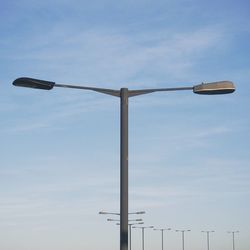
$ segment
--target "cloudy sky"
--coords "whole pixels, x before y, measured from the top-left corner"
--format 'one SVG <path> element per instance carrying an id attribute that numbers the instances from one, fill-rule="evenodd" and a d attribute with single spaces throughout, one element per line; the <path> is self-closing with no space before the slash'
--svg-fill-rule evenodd
<path id="1" fill-rule="evenodd" d="M 249 2 L 245 0 L 213 0 L 209 1 L 187 0 L 127 0 L 123 1 L 105 0 L 56 0 L 52 1 L 18 0 L 0 1 L 0 118 L 0 250 L 99 250 L 114 250 L 119 248 L 119 227 L 114 223 L 106 221 L 107 216 L 97 215 L 100 210 L 119 212 L 119 99 L 93 92 L 65 89 L 46 91 L 13 87 L 12 83 L 16 78 L 24 76 L 64 83 L 118 89 L 125 86 L 130 89 L 190 86 L 204 82 L 230 80 L 234 82 L 237 90 L 234 94 L 222 96 L 198 96 L 189 91 L 157 93 L 131 98 L 129 105 L 129 206 L 130 212 L 143 210 L 147 213 L 142 216 L 146 225 L 173 228 L 166 235 L 166 248 L 174 250 L 181 249 L 181 235 L 174 229 L 190 229 L 186 236 L 186 250 L 206 249 L 206 236 L 201 230 L 216 230 L 211 237 L 211 249 L 226 250 L 232 248 L 232 236 L 226 231 L 239 230 L 236 240 L 236 249 L 250 250 L 250 150 L 249 87 L 250 71 L 250 35 Z M 146 249 L 161 249 L 160 233 L 152 230 L 147 230 L 145 245 Z M 141 231 L 134 229 L 132 247 L 137 249 L 141 247 Z"/>

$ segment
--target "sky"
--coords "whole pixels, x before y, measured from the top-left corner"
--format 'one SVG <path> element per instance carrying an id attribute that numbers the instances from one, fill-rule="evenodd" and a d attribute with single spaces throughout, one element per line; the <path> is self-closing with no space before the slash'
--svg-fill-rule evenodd
<path id="1" fill-rule="evenodd" d="M 146 211 L 141 217 L 147 226 L 173 228 L 164 235 L 166 249 L 181 250 L 181 235 L 174 230 L 191 229 L 185 236 L 185 250 L 206 250 L 206 236 L 201 230 L 215 230 L 211 235 L 210 250 L 232 250 L 232 235 L 227 231 L 240 230 L 235 237 L 235 248 L 241 250 L 250 250 L 250 118 L 249 114 L 250 98 L 250 36 L 249 1 L 215 0 L 206 1 L 190 0 L 132 0 L 116 1 L 112 0 L 92 1 L 67 0 L 41 1 L 30 0 L 8 1 L 0 0 L 0 141 L 0 250 L 7 250 L 112 250 L 119 249 L 119 227 L 105 219 L 118 217 L 99 215 L 99 211 L 119 212 L 119 121 L 119 99 L 95 92 L 61 88 L 55 88 L 50 91 L 13 87 L 12 82 L 19 77 L 29 77 L 76 85 L 118 89 L 125 87 L 131 89 L 193 86 L 200 83 L 227 80 L 233 81 L 237 91 L 231 95 L 215 96 L 200 96 L 187 91 L 157 93 L 130 98 L 129 103 L 129 212 Z M 145 233 L 145 249 L 161 249 L 160 233 L 149 228 Z M 132 249 L 141 249 L 141 230 L 132 229 Z M 131 215 L 130 219 L 139 218 Z"/>

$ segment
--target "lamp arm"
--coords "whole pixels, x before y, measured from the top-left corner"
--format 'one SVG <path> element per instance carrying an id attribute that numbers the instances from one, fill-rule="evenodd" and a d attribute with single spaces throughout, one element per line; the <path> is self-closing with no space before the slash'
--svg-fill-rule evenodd
<path id="1" fill-rule="evenodd" d="M 140 95 L 147 94 L 155 92 L 173 91 L 186 90 L 193 90 L 193 87 L 178 87 L 176 88 L 165 88 L 149 89 L 134 90 L 130 90 L 129 93 L 129 97 L 137 96 Z"/>
<path id="2" fill-rule="evenodd" d="M 120 92 L 121 91 L 117 90 L 102 88 L 89 87 L 81 86 L 72 85 L 62 84 L 54 84 L 54 88 L 55 87 L 70 88 L 86 90 L 89 90 L 105 94 L 114 96 L 119 97 L 120 97 Z"/>

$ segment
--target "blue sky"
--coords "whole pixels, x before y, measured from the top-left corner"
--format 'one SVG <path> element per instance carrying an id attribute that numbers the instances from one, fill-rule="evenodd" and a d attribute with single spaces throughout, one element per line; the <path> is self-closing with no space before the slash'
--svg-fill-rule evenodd
<path id="1" fill-rule="evenodd" d="M 119 228 L 98 214 L 100 210 L 119 211 L 119 99 L 91 92 L 62 89 L 44 91 L 12 87 L 11 82 L 18 77 L 25 76 L 64 83 L 120 89 L 125 86 L 131 89 L 186 86 L 220 80 L 232 80 L 238 89 L 234 94 L 222 96 L 199 96 L 189 92 L 156 93 L 130 99 L 129 122 L 129 157 L 130 211 L 145 210 L 144 224 L 177 229 L 191 229 L 186 238 L 186 250 L 206 249 L 206 240 L 202 230 L 216 230 L 211 237 L 211 249 L 225 250 L 231 248 L 231 237 L 226 231 L 239 230 L 240 234 L 236 236 L 236 249 L 249 250 L 250 170 L 250 121 L 249 117 L 250 35 L 249 1 L 200 1 L 190 0 L 140 1 L 78 1 L 74 0 L 36 1 L 29 0 L 1 1 L 0 11 L 0 63 L 1 69 L 0 90 L 0 133 L 1 137 L 0 182 L 0 248 L 4 250 L 42 250 L 119 249 Z M 148 230 L 146 234 L 146 249 L 160 249 L 160 233 Z M 172 230 L 166 234 L 166 247 L 176 250 L 181 249 L 181 236 Z M 141 247 L 140 230 L 133 230 L 133 249 Z"/>

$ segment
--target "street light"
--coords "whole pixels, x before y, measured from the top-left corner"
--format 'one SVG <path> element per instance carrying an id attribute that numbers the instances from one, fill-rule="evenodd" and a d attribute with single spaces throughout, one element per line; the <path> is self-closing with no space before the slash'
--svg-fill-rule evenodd
<path id="1" fill-rule="evenodd" d="M 211 83 L 202 84 L 189 87 L 163 88 L 150 89 L 128 90 L 128 88 L 122 88 L 118 90 L 102 88 L 89 87 L 64 84 L 58 84 L 54 82 L 24 77 L 15 80 L 12 84 L 16 86 L 33 88 L 46 90 L 50 90 L 55 87 L 70 88 L 93 91 L 121 98 L 120 99 L 120 159 L 120 250 L 128 250 L 128 99 L 135 96 L 157 92 L 168 91 L 191 90 L 197 94 L 207 94 L 211 95 L 218 94 L 226 94 L 234 92 L 235 88 L 232 82 L 227 81 Z"/>
<path id="2" fill-rule="evenodd" d="M 191 87 L 165 88 L 151 89 L 145 89 L 128 91 L 132 94 L 127 97 L 138 95 L 150 93 L 154 92 L 165 91 L 188 90 L 193 90 L 194 93 L 199 94 L 211 95 L 220 94 L 228 94 L 234 92 L 235 90 L 234 84 L 230 81 L 217 81 L 219 82 L 204 83 Z M 81 89 L 90 90 L 112 95 L 111 93 L 116 96 L 121 96 L 117 94 L 121 91 L 117 90 L 91 87 L 77 86 L 65 84 L 56 84 L 55 82 L 36 79 L 32 78 L 23 77 L 16 79 L 13 83 L 13 85 L 22 87 L 26 87 L 39 89 L 50 90 L 54 87 L 61 87 Z"/>
<path id="3" fill-rule="evenodd" d="M 141 221 L 143 220 L 141 219 L 136 219 L 132 220 L 128 219 L 128 221 L 140 221 L 142 222 L 128 223 L 129 230 L 128 234 L 129 232 L 129 247 L 130 245 L 129 249 L 131 250 L 131 231 L 132 231 L 131 229 L 132 225 L 143 224 L 145 223 Z M 100 211 L 99 214 L 104 215 L 115 215 L 120 216 L 120 213 L 112 212 Z M 135 212 L 130 212 L 127 214 L 132 215 L 139 215 L 147 213 L 144 211 L 137 211 Z M 121 221 L 119 220 L 111 219 L 107 219 L 107 221 Z M 120 226 L 120 223 L 115 224 Z"/>
<path id="4" fill-rule="evenodd" d="M 210 233 L 216 232 L 214 231 L 201 231 L 202 233 L 206 233 L 207 237 L 207 249 L 209 250 L 210 246 Z"/>
<path id="5" fill-rule="evenodd" d="M 137 222 L 140 221 L 140 222 L 144 220 L 142 219 L 130 219 L 127 221 L 133 221 Z M 121 221 L 117 219 L 112 219 L 108 218 L 107 221 Z"/>
<path id="6" fill-rule="evenodd" d="M 182 250 L 184 250 L 184 236 L 185 232 L 189 232 L 192 230 L 176 230 L 176 232 L 181 232 L 182 234 Z"/>
<path id="7" fill-rule="evenodd" d="M 129 237 L 130 241 L 129 242 L 129 247 L 130 245 L 129 249 L 132 250 L 132 235 L 131 237 L 132 233 L 132 226 L 138 224 L 144 224 L 144 222 L 141 222 L 137 223 L 130 223 L 128 224 L 129 228 Z"/>
<path id="8" fill-rule="evenodd" d="M 130 238 L 129 243 L 129 247 L 130 245 L 129 249 L 132 250 L 131 244 L 132 246 L 131 241 L 132 243 L 132 226 L 135 225 L 140 224 L 144 224 L 144 222 L 140 222 L 138 223 L 130 223 L 128 224 L 129 228 L 129 240 Z M 117 223 L 117 225 L 120 225 L 120 223 Z"/>
<path id="9" fill-rule="evenodd" d="M 120 213 L 110 212 L 100 211 L 99 214 L 106 215 L 116 215 L 120 216 Z M 130 215 L 134 215 L 143 214 L 147 213 L 144 211 L 140 211 L 136 212 L 132 212 L 128 213 Z"/>
<path id="10" fill-rule="evenodd" d="M 142 227 L 138 227 L 134 226 L 133 228 L 137 228 L 142 230 L 142 250 L 144 250 L 144 233 L 145 229 L 149 228 L 153 228 L 153 226 L 149 226 L 145 227 L 146 226 Z"/>
<path id="11" fill-rule="evenodd" d="M 233 245 L 233 250 L 235 250 L 235 233 L 239 233 L 239 231 L 229 231 L 227 232 L 232 234 L 232 245 L 233 243 L 232 247 Z"/>
<path id="12" fill-rule="evenodd" d="M 159 229 L 153 229 L 156 231 L 161 231 L 162 241 L 162 250 L 164 249 L 164 245 L 163 240 L 164 242 L 164 236 L 163 238 L 164 231 L 168 231 L 172 229 L 170 228 L 163 228 Z"/>

